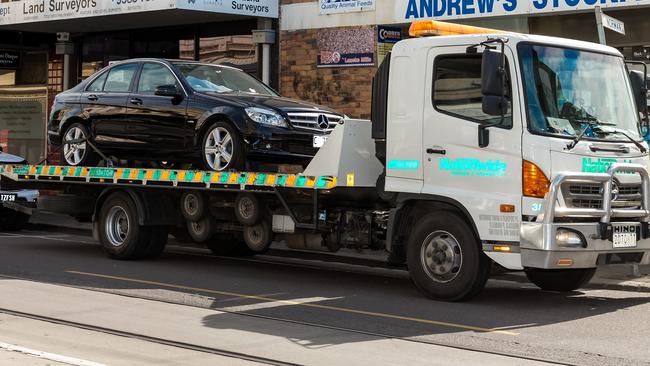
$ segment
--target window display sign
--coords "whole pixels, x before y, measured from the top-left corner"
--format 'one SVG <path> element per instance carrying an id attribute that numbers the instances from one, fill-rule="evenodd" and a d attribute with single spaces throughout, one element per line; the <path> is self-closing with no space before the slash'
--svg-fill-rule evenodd
<path id="1" fill-rule="evenodd" d="M 109 0 L 24 0 L 5 3 L 0 3 L 0 25 L 18 24 L 78 18 L 145 12 L 151 11 L 180 9 L 253 16 L 258 17 L 268 17 L 277 18 L 279 11 L 278 0 Z"/>
<path id="2" fill-rule="evenodd" d="M 4 50 L 0 49 L 0 69 L 19 69 L 21 60 L 21 55 L 20 51 L 16 50 Z"/>
<path id="3" fill-rule="evenodd" d="M 452 0 L 432 0 L 428 1 L 412 0 L 394 0 L 394 7 L 395 21 L 410 21 L 431 18 L 440 20 L 512 15 L 530 15 L 593 10 L 596 5 L 606 9 L 637 7 L 644 5 L 650 5 L 650 0 L 637 0 L 633 1 L 611 0 L 532 0 L 528 1 L 514 0 L 491 1 L 487 0 L 466 1 Z"/>
<path id="4" fill-rule="evenodd" d="M 319 14 L 329 14 L 340 13 L 353 12 L 370 11 L 375 10 L 376 4 L 376 0 L 319 0 Z"/>
<path id="5" fill-rule="evenodd" d="M 382 26 L 377 26 L 377 52 L 378 64 L 381 64 L 386 56 L 392 49 L 394 45 L 402 39 L 402 32 L 401 28 L 390 27 Z"/>
<path id="6" fill-rule="evenodd" d="M 0 88 L 0 138 L 4 151 L 24 157 L 30 162 L 37 162 L 43 159 L 45 155 L 46 138 L 47 96 L 47 87 L 25 87 L 23 88 Z"/>
<path id="7" fill-rule="evenodd" d="M 319 31 L 318 42 L 318 56 L 317 65 L 319 68 L 330 67 L 349 67 L 374 66 L 375 62 L 375 28 L 372 26 L 363 26 L 340 29 L 327 29 Z"/>

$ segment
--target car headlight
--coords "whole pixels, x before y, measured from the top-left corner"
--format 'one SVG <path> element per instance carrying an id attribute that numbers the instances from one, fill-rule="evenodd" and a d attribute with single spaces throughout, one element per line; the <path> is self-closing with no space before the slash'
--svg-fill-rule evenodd
<path id="1" fill-rule="evenodd" d="M 257 123 L 273 126 L 280 127 L 288 127 L 286 120 L 283 116 L 271 110 L 261 108 L 251 107 L 245 109 L 247 114 L 250 119 Z"/>

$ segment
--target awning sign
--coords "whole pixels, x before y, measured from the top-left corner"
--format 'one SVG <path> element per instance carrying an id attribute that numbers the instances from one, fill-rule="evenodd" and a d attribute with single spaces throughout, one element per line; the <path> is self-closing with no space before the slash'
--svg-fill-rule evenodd
<path id="1" fill-rule="evenodd" d="M 4 50 L 0 49 L 0 69 L 16 69 L 20 68 L 21 55 L 20 51 L 16 50 Z"/>
<path id="2" fill-rule="evenodd" d="M 28 23 L 100 16 L 178 9 L 252 16 L 277 18 L 279 11 L 278 0 L 109 0 L 25 0 L 5 3 L 0 3 L 0 26 L 5 25 Z"/>
<path id="3" fill-rule="evenodd" d="M 625 1 L 621 0 L 501 0 L 395 0 L 395 21 L 410 21 L 431 18 L 442 20 L 447 19 L 460 19 L 493 16 L 518 15 L 529 15 L 593 10 L 597 5 L 604 9 L 632 7 L 650 5 L 650 0 Z"/>
<path id="4" fill-rule="evenodd" d="M 625 35 L 625 27 L 624 22 L 604 14 L 602 14 L 603 26 L 604 27 L 620 34 Z"/>

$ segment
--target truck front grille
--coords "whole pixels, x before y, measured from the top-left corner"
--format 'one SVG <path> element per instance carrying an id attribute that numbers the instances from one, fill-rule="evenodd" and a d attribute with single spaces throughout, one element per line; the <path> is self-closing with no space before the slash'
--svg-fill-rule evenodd
<path id="1" fill-rule="evenodd" d="M 323 133 L 330 133 L 343 119 L 343 117 L 339 115 L 327 113 L 305 112 L 292 112 L 288 113 L 291 123 L 294 127 L 305 130 L 316 131 Z"/>
<path id="2" fill-rule="evenodd" d="M 577 184 L 571 183 L 563 185 L 562 190 L 563 196 L 567 207 L 574 208 L 589 208 L 598 209 L 602 208 L 602 193 L 600 184 Z M 612 190 L 618 190 L 618 194 L 613 194 L 612 208 L 637 208 L 641 206 L 641 184 L 616 184 Z"/>

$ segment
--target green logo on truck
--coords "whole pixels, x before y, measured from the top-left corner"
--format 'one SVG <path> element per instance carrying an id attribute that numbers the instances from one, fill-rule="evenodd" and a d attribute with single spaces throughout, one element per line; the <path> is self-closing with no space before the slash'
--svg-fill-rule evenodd
<path id="1" fill-rule="evenodd" d="M 582 172 L 591 173 L 605 173 L 610 166 L 615 163 L 619 163 L 618 159 L 610 158 L 600 158 L 596 159 L 588 158 L 582 158 Z M 633 160 L 625 159 L 621 162 L 626 163 L 632 163 Z"/>

